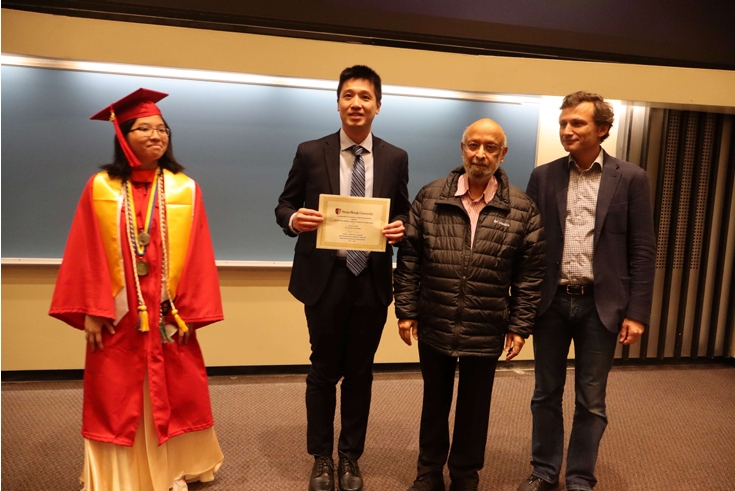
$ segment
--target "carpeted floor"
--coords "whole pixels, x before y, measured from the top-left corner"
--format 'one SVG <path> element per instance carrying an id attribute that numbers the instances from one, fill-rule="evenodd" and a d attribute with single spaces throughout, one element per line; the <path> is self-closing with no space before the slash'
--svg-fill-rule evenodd
<path id="1" fill-rule="evenodd" d="M 735 466 L 735 368 L 722 366 L 687 366 L 679 367 L 616 367 L 610 375 L 608 406 L 610 425 L 602 443 L 597 470 L 599 491 L 688 490 L 724 491 L 732 489 Z M 214 482 L 190 484 L 191 491 L 231 491 L 242 490 L 305 491 L 312 461 L 305 451 L 304 376 L 243 376 L 210 378 L 217 433 L 226 459 Z M 2 489 L 6 491 L 78 490 L 83 457 L 80 430 L 82 382 L 2 383 Z M 404 491 L 414 478 L 422 384 L 418 373 L 380 373 L 375 376 L 372 410 L 366 452 L 360 462 L 364 474 L 366 491 Z M 480 490 L 513 491 L 529 473 L 531 419 L 529 403 L 533 387 L 533 371 L 520 370 L 499 370 L 494 391 L 485 467 L 481 474 Z M 574 397 L 565 398 L 565 421 L 571 421 Z M 567 392 L 573 388 L 573 372 L 568 373 Z"/>

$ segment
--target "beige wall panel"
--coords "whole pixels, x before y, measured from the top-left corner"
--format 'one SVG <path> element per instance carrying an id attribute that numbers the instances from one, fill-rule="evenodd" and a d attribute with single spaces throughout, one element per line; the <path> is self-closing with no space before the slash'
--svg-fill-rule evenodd
<path id="1" fill-rule="evenodd" d="M 198 333 L 207 366 L 239 366 L 306 365 L 310 354 L 307 328 L 302 305 L 287 292 L 290 269 L 255 270 L 251 269 L 222 268 L 220 275 L 225 321 L 205 327 Z M 56 266 L 13 266 L 2 267 L 2 371 L 29 370 L 80 369 L 84 367 L 85 340 L 82 333 L 47 315 L 58 270 Z M 376 356 L 376 363 L 393 363 L 418 362 L 416 344 L 408 348 L 400 339 L 397 332 L 397 322 L 391 306 L 380 346 Z M 518 359 L 532 359 L 532 345 L 529 341 Z"/>
<path id="2" fill-rule="evenodd" d="M 53 293 L 58 267 L 54 266 L 20 267 L 2 267 L 2 370 L 30 370 L 75 369 L 84 368 L 85 342 L 83 333 L 47 315 Z"/>
<path id="3" fill-rule="evenodd" d="M 304 365 L 309 363 L 309 340 L 303 306 L 287 291 L 290 269 L 270 269 L 260 270 L 233 268 L 222 268 L 219 274 L 226 321 L 205 328 L 199 334 L 207 366 L 294 365 Z M 397 322 L 391 307 L 380 347 L 376 355 L 376 363 L 418 362 L 416 347 L 408 347 L 399 338 L 397 332 Z"/>
<path id="4" fill-rule="evenodd" d="M 225 321 L 205 327 L 199 333 L 206 363 L 210 366 L 307 364 L 309 353 L 303 310 L 287 291 L 290 270 L 262 270 L 227 269 L 219 271 Z"/>
<path id="5" fill-rule="evenodd" d="M 688 104 L 735 107 L 735 72 L 730 71 L 599 63 L 467 55 L 308 40 L 57 16 L 2 9 L 2 52 L 78 60 L 100 61 L 327 79 L 333 80 L 345 66 L 361 62 L 374 67 L 388 84 L 498 93 L 547 95 L 563 95 L 581 89 L 602 93 L 606 98 L 662 104 Z M 143 44 L 147 49 L 134 48 Z"/>

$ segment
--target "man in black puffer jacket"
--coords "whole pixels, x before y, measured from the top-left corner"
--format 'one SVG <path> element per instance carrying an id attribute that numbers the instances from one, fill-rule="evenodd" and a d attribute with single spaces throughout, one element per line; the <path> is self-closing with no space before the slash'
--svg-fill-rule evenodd
<path id="1" fill-rule="evenodd" d="M 544 237 L 540 214 L 532 200 L 516 187 L 509 185 L 506 173 L 499 166 L 508 150 L 503 129 L 492 120 L 482 119 L 472 124 L 464 133 L 461 145 L 464 165 L 452 171 L 447 178 L 430 183 L 419 192 L 411 208 L 394 278 L 395 309 L 401 338 L 410 346 L 412 338 L 418 340 L 420 361 L 424 385 L 417 478 L 409 491 L 444 491 L 443 468 L 447 462 L 451 480 L 451 491 L 476 490 L 479 482 L 478 471 L 483 467 L 492 389 L 497 360 L 505 350 L 507 361 L 516 356 L 531 333 L 544 272 Z M 453 396 L 454 375 L 459 364 L 459 382 L 453 440 L 450 453 L 448 418 Z"/>

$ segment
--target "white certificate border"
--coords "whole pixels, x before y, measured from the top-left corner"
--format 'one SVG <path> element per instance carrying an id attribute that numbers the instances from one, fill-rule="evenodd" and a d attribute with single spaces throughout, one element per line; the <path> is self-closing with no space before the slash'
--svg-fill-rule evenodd
<path id="1" fill-rule="evenodd" d="M 373 198 L 349 196 L 324 194 L 320 194 L 319 201 L 319 211 L 323 213 L 326 222 L 326 211 L 329 207 L 330 203 L 337 202 L 348 202 L 373 205 L 381 205 L 382 219 L 386 226 L 390 217 L 390 199 L 386 198 Z M 327 242 L 324 237 L 325 233 L 325 227 L 322 223 L 317 232 L 316 248 L 336 250 L 358 250 L 372 252 L 385 252 L 387 239 L 381 233 L 381 240 L 377 245 L 373 246 L 361 245 L 353 243 Z"/>

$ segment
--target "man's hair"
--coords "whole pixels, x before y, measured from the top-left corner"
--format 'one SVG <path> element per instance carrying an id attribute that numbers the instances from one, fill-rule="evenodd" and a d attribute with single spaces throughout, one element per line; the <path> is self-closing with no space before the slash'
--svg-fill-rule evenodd
<path id="1" fill-rule="evenodd" d="M 598 94 L 583 91 L 580 91 L 567 95 L 564 99 L 560 108 L 562 110 L 567 108 L 576 106 L 584 102 L 591 102 L 594 106 L 593 118 L 596 125 L 599 126 L 604 125 L 608 126 L 608 132 L 599 139 L 603 142 L 609 135 L 609 129 L 612 128 L 614 120 L 614 112 L 611 104 L 604 101 L 603 97 Z"/>
<path id="2" fill-rule="evenodd" d="M 113 162 L 101 166 L 101 169 L 106 170 L 111 177 L 121 178 L 124 182 L 130 178 L 131 168 L 119 142 L 115 136 L 114 141 L 114 153 Z M 174 173 L 177 173 L 184 170 L 183 166 L 177 162 L 173 154 L 171 138 L 169 135 L 168 145 L 164 154 L 159 160 L 158 164 L 161 168 L 169 170 Z M 120 124 L 120 128 L 123 135 L 127 137 L 137 119 L 133 119 Z M 169 128 L 168 124 L 164 121 L 164 125 Z"/>
<path id="3" fill-rule="evenodd" d="M 357 65 L 347 68 L 342 71 L 339 78 L 339 82 L 337 90 L 338 100 L 340 96 L 342 88 L 345 82 L 352 79 L 362 79 L 367 80 L 373 84 L 377 103 L 381 102 L 382 95 L 381 80 L 380 76 L 372 69 L 364 65 Z"/>

